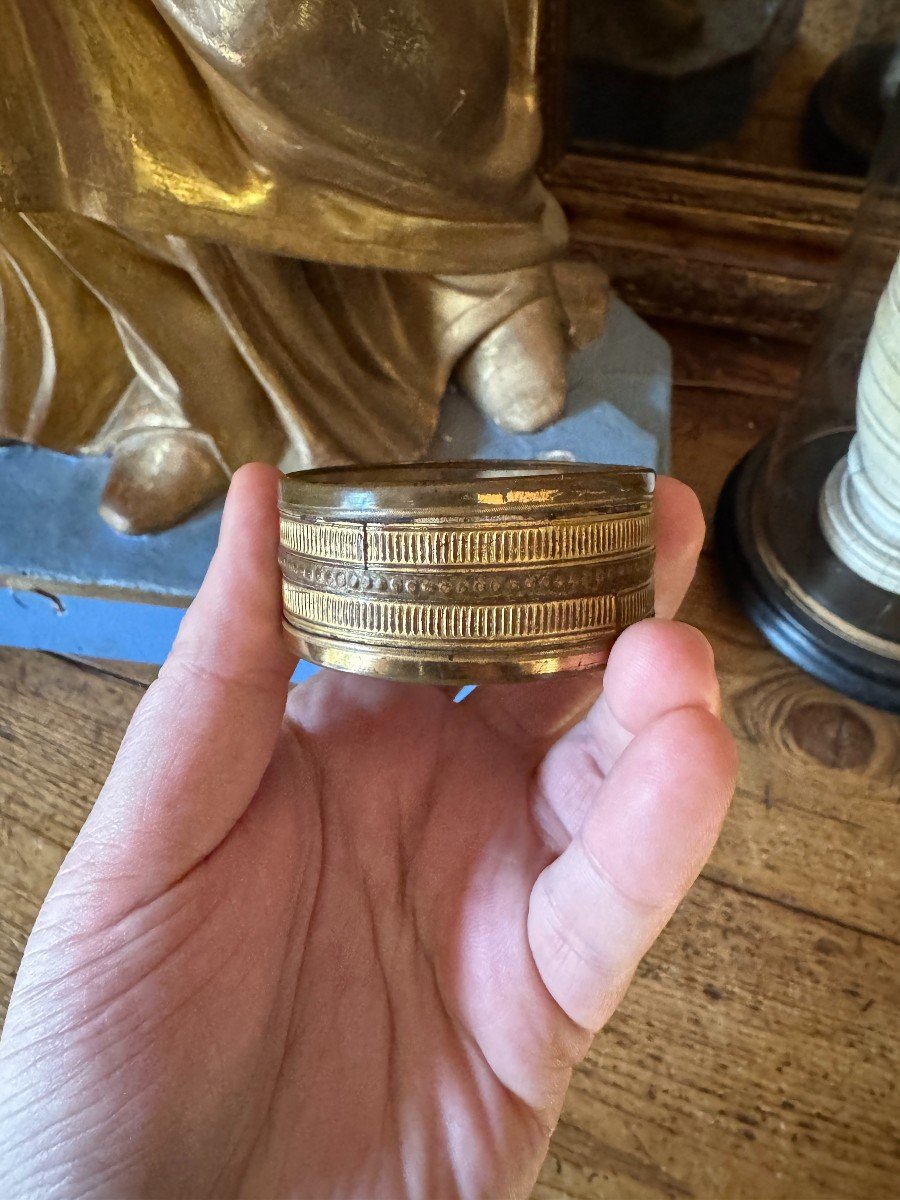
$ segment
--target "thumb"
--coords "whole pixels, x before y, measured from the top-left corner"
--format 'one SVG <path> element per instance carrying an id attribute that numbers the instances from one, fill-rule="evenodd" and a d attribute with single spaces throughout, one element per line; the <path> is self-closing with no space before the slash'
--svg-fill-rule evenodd
<path id="1" fill-rule="evenodd" d="M 278 556 L 277 469 L 254 464 L 236 472 L 226 501 L 218 547 L 201 588 L 184 619 L 171 654 L 136 711 L 108 779 L 71 854 L 81 866 L 90 857 L 99 877 L 126 882 L 125 896 L 117 886 L 117 901 L 131 907 L 159 894 L 214 850 L 244 813 L 273 755 L 294 662 L 282 637 Z"/>

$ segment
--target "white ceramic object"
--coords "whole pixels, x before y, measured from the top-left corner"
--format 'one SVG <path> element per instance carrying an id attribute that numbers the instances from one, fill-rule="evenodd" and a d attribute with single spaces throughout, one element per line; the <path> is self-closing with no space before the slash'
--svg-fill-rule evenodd
<path id="1" fill-rule="evenodd" d="M 846 457 L 835 466 L 823 488 L 820 504 L 820 521 L 826 538 L 835 554 L 858 575 L 886 591 L 900 595 L 900 258 L 879 303 L 862 364 L 857 397 L 857 431 Z"/>

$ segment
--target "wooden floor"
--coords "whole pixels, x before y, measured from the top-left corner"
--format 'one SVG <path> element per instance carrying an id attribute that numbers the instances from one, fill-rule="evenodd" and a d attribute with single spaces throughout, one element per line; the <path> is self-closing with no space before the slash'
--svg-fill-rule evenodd
<path id="1" fill-rule="evenodd" d="M 726 716 L 739 741 L 744 766 L 734 807 L 714 858 L 640 971 L 626 1001 L 579 1071 L 535 1195 L 542 1200 L 575 1197 L 621 1200 L 690 1197 L 706 1200 L 812 1200 L 819 1197 L 887 1198 L 898 1195 L 900 1148 L 897 1095 L 898 937 L 898 800 L 900 796 L 900 722 L 851 703 L 819 686 L 768 649 L 730 601 L 712 555 L 707 552 L 683 615 L 711 635 L 717 654 L 727 702 Z M 101 785 L 127 721 L 152 673 L 136 668 L 90 666 L 43 655 L 0 650 L 0 990 L 5 998 L 40 901 Z M 739 336 L 665 328 L 676 347 L 675 470 L 696 488 L 709 514 L 728 469 L 775 419 L 796 388 L 800 352 Z"/>

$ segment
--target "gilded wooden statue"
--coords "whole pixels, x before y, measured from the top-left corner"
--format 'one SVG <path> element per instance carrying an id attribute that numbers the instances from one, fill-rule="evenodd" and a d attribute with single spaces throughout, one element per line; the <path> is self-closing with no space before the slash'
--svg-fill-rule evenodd
<path id="1" fill-rule="evenodd" d="M 540 0 L 18 0 L 0 0 L 0 436 L 68 452 L 109 453 L 113 459 L 101 511 L 115 528 L 137 533 L 169 526 L 222 491 L 237 465 L 258 458 L 297 468 L 326 463 L 411 460 L 424 455 L 435 430 L 440 398 L 453 375 L 482 409 L 511 429 L 534 430 L 556 417 L 564 402 L 564 323 L 548 264 L 566 241 L 563 216 L 534 173 L 540 138 L 535 61 Z"/>

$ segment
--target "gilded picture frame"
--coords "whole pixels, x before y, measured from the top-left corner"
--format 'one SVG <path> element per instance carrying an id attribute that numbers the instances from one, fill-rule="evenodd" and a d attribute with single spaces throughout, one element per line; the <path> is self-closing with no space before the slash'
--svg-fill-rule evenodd
<path id="1" fill-rule="evenodd" d="M 614 147 L 588 150 L 570 145 L 566 112 L 568 0 L 540 0 L 539 64 L 545 135 L 542 175 L 567 212 L 571 229 L 571 255 L 596 259 L 608 270 L 622 298 L 644 313 L 805 341 L 811 339 L 860 201 L 863 181 L 805 171 L 753 166 L 690 155 Z"/>

